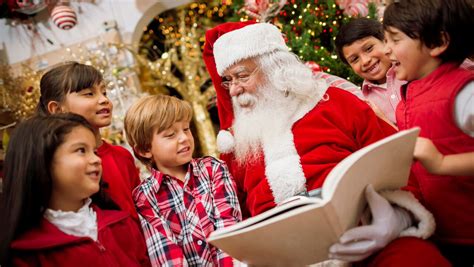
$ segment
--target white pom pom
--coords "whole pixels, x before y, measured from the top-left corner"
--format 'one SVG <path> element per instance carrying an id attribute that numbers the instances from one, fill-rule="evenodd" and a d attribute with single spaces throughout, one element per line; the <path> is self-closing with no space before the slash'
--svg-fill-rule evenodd
<path id="1" fill-rule="evenodd" d="M 219 152 L 222 153 L 229 153 L 233 151 L 234 150 L 235 142 L 233 135 L 228 131 L 226 130 L 220 130 L 217 136 L 217 147 Z"/>

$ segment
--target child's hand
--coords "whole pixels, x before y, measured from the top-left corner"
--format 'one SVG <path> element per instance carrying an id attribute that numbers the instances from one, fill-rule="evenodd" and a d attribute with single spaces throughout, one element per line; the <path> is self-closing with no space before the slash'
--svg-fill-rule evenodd
<path id="1" fill-rule="evenodd" d="M 430 139 L 419 137 L 417 140 L 415 147 L 414 154 L 415 159 L 419 160 L 426 169 L 431 173 L 436 173 L 441 167 L 444 156 L 438 151 L 436 147 Z"/>

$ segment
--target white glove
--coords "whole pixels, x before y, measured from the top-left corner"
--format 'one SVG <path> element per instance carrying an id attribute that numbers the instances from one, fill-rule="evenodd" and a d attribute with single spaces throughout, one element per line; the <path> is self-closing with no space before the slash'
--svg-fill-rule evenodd
<path id="1" fill-rule="evenodd" d="M 369 205 L 372 216 L 372 224 L 353 228 L 347 231 L 340 237 L 339 242 L 331 246 L 329 250 L 329 258 L 347 261 L 358 261 L 363 260 L 384 247 L 391 241 L 399 236 L 400 232 L 411 225 L 411 219 L 408 213 L 403 209 L 396 207 L 392 207 L 390 203 L 376 192 L 370 184 L 365 191 L 365 195 Z"/>

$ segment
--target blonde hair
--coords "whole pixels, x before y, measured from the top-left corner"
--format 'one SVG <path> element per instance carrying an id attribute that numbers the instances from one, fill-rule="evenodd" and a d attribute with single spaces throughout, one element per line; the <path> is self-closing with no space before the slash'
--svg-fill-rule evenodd
<path id="1" fill-rule="evenodd" d="M 137 101 L 127 110 L 124 121 L 124 125 L 127 141 L 133 149 L 134 155 L 137 158 L 148 167 L 156 167 L 152 159 L 146 158 L 140 155 L 139 152 L 145 152 L 150 149 L 154 133 L 159 133 L 171 127 L 175 122 L 184 121 L 191 122 L 192 114 L 192 106 L 187 102 L 171 96 L 163 95 L 149 95 L 141 98 Z"/>

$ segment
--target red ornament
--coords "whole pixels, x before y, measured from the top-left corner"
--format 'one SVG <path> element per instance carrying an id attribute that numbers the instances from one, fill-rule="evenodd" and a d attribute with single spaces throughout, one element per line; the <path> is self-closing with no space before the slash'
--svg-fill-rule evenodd
<path id="1" fill-rule="evenodd" d="M 279 13 L 286 3 L 287 0 L 245 0 L 244 11 L 251 17 L 259 20 L 264 22 L 268 21 Z"/>
<path id="2" fill-rule="evenodd" d="M 75 26 L 77 23 L 77 16 L 75 12 L 71 7 L 63 5 L 58 5 L 60 6 L 57 6 L 53 9 L 51 14 L 51 18 L 56 26 L 64 30 L 68 30 Z"/>
<path id="3" fill-rule="evenodd" d="M 309 67 L 312 71 L 313 73 L 316 72 L 320 72 L 321 70 L 321 69 L 320 65 L 316 63 L 313 61 L 309 61 L 304 64 Z"/>

